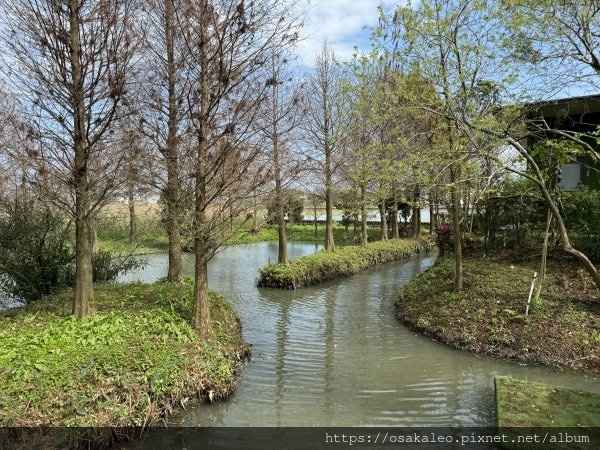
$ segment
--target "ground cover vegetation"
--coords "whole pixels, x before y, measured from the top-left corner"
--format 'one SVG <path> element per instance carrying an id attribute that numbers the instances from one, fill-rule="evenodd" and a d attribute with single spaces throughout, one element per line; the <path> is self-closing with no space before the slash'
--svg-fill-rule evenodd
<path id="1" fill-rule="evenodd" d="M 590 278 L 577 269 L 577 265 L 554 253 L 548 262 L 548 270 L 539 298 L 533 300 L 525 316 L 533 275 L 537 268 L 537 261 L 514 260 L 507 256 L 485 258 L 481 254 L 465 256 L 465 286 L 461 293 L 452 290 L 452 257 L 441 258 L 434 267 L 405 285 L 396 303 L 398 319 L 412 328 L 448 345 L 481 354 L 496 356 L 536 364 L 543 364 L 600 374 L 600 369 L 600 294 Z"/>
<path id="2" fill-rule="evenodd" d="M 213 319 L 210 331 L 203 339 L 199 337 L 191 325 L 192 313 L 193 280 L 189 278 L 180 283 L 130 284 L 95 285 L 98 310 L 93 318 L 81 321 L 71 316 L 68 291 L 53 295 L 26 307 L 4 311 L 0 317 L 1 370 L 0 423 L 4 427 L 123 427 L 122 431 L 98 428 L 94 430 L 76 429 L 65 437 L 73 440 L 57 446 L 63 448 L 90 439 L 97 444 L 109 442 L 117 434 L 127 435 L 127 427 L 143 427 L 157 424 L 189 403 L 200 399 L 213 401 L 230 396 L 248 348 L 243 342 L 240 323 L 224 298 L 211 291 L 210 304 Z M 50 441 L 35 443 L 46 448 L 56 436 L 50 436 Z"/>
<path id="3" fill-rule="evenodd" d="M 494 381 L 497 413 L 497 424 L 506 438 L 502 448 L 518 450 L 532 450 L 550 447 L 567 450 L 591 448 L 600 436 L 598 431 L 600 412 L 600 395 L 539 383 L 507 377 L 496 377 Z M 550 433 L 541 434 L 537 430 L 548 426 Z"/>
<path id="4" fill-rule="evenodd" d="M 349 246 L 341 248 L 334 252 L 321 252 L 310 255 L 286 263 L 269 264 L 260 269 L 259 274 L 258 287 L 267 287 L 287 289 L 296 289 L 333 279 L 354 274 L 378 264 L 394 261 L 417 254 L 429 252 L 430 242 L 424 239 L 404 239 L 400 240 L 392 239 L 392 240 L 369 243 L 366 247 L 358 246 Z"/>
<path id="5" fill-rule="evenodd" d="M 586 392 L 562 388 L 555 386 L 507 377 L 495 377 L 495 388 L 497 404 L 497 423 L 499 427 L 520 427 L 531 428 L 552 426 L 569 428 L 586 427 L 599 427 L 600 413 L 600 395 Z"/>

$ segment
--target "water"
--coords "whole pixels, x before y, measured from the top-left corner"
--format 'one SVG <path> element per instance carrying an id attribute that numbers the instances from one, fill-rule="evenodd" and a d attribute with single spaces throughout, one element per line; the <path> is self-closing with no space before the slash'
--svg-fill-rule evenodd
<path id="1" fill-rule="evenodd" d="M 228 401 L 213 405 L 199 404 L 170 419 L 171 423 L 184 426 L 438 426 L 491 426 L 495 424 L 493 381 L 495 375 L 511 376 L 600 393 L 598 379 L 542 367 L 532 367 L 474 355 L 446 347 L 417 335 L 398 323 L 394 316 L 393 305 L 399 286 L 434 263 L 434 256 L 415 258 L 374 268 L 353 276 L 296 291 L 286 291 L 256 288 L 258 268 L 267 262 L 276 260 L 277 242 L 227 248 L 209 264 L 209 285 L 228 298 L 242 321 L 245 340 L 253 345 L 253 355 L 234 394 Z M 122 281 L 139 279 L 150 281 L 166 275 L 166 255 L 153 255 L 144 271 L 130 274 Z M 290 258 L 315 252 L 315 245 L 290 243 Z M 192 273 L 192 256 L 184 256 L 184 272 Z"/>

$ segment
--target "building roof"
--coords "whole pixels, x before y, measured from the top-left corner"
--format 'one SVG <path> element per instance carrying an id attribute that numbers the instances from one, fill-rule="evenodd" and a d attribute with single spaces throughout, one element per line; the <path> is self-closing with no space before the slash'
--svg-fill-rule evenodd
<path id="1" fill-rule="evenodd" d="M 583 115 L 589 113 L 600 113 L 600 94 L 594 94 L 585 96 L 571 97 L 525 104 L 530 111 L 529 116 L 539 116 L 549 118 L 568 115 Z"/>

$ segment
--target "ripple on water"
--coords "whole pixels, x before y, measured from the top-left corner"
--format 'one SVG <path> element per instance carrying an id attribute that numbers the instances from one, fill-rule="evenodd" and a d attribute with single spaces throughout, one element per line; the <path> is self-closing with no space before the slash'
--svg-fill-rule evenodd
<path id="1" fill-rule="evenodd" d="M 184 425 L 210 424 L 232 426 L 478 426 L 494 425 L 493 376 L 507 375 L 600 392 L 600 385 L 592 379 L 535 367 L 525 367 L 488 358 L 482 358 L 442 346 L 417 335 L 398 323 L 393 315 L 393 302 L 400 285 L 432 264 L 433 257 L 415 258 L 374 268 L 351 277 L 296 291 L 257 289 L 255 285 L 258 267 L 276 258 L 277 245 L 263 243 L 252 246 L 231 247 L 211 261 L 209 268 L 209 285 L 231 300 L 242 321 L 245 339 L 253 345 L 253 356 L 235 393 L 228 402 L 211 405 L 198 405 L 187 410 L 177 420 Z M 315 251 L 313 245 L 296 245 L 291 250 L 291 258 Z M 191 266 L 183 266 L 191 274 Z"/>

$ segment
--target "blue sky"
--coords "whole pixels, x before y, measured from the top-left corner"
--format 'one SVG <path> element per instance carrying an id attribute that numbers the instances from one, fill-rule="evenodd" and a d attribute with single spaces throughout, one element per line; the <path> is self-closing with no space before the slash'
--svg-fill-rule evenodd
<path id="1" fill-rule="evenodd" d="M 300 43 L 298 50 L 303 63 L 309 66 L 313 63 L 314 54 L 322 45 L 324 39 L 326 39 L 335 52 L 338 59 L 348 59 L 353 55 L 355 45 L 364 50 L 369 49 L 369 41 L 370 31 L 365 29 L 365 26 L 376 26 L 379 14 L 377 8 L 381 4 L 386 11 L 392 9 L 402 1 L 400 0 L 311 0 L 304 31 L 306 39 Z"/>

